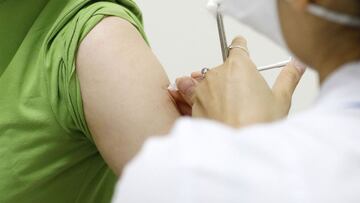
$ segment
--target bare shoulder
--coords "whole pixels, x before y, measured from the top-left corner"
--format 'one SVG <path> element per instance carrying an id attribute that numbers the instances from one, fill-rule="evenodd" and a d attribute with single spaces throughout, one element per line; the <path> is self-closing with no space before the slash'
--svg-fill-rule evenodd
<path id="1" fill-rule="evenodd" d="M 138 151 L 145 139 L 153 135 L 158 135 L 167 133 L 179 115 L 166 89 L 169 81 L 162 66 L 135 26 L 123 19 L 116 17 L 107 17 L 100 22 L 87 36 L 80 45 L 76 62 L 77 74 L 79 78 L 86 120 L 95 143 L 106 161 L 115 172 L 119 175 L 122 168 Z"/>

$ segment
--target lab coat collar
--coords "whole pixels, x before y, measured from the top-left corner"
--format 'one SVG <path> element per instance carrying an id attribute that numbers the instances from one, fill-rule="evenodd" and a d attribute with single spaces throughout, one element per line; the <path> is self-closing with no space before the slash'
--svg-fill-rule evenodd
<path id="1" fill-rule="evenodd" d="M 353 106 L 358 106 L 360 110 L 360 61 L 344 64 L 341 68 L 336 71 L 325 81 L 320 90 L 319 96 L 316 102 L 316 108 L 326 109 L 330 108 L 335 110 L 336 109 L 344 109 L 349 108 Z"/>

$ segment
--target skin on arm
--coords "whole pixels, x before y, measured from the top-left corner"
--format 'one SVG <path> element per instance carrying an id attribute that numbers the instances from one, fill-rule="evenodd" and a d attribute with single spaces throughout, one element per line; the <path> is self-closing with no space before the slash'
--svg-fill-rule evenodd
<path id="1" fill-rule="evenodd" d="M 136 28 L 127 21 L 117 17 L 107 17 L 100 22 L 87 36 L 80 45 L 77 57 L 77 72 L 80 82 L 86 120 L 96 145 L 107 163 L 118 176 L 125 165 L 138 151 L 149 136 L 167 134 L 174 122 L 180 116 L 167 90 L 169 81 L 161 65 Z"/>

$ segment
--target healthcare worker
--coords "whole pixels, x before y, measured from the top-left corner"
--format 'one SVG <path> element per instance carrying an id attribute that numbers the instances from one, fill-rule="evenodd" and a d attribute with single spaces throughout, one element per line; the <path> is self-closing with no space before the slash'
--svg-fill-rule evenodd
<path id="1" fill-rule="evenodd" d="M 291 91 L 279 90 L 276 85 L 271 90 L 256 69 L 246 50 L 246 42 L 242 37 L 234 40 L 230 54 L 226 63 L 208 72 L 204 80 L 193 86 L 197 81 L 183 78 L 177 82 L 185 100 L 192 106 L 193 118 L 179 120 L 168 137 L 151 139 L 146 142 L 141 152 L 128 166 L 117 187 L 117 193 L 113 200 L 116 203 L 132 203 L 136 202 L 161 203 L 211 202 L 242 203 L 258 202 L 277 203 L 301 202 L 306 203 L 360 203 L 360 38 L 360 0 L 253 0 L 225 0 L 219 1 L 223 12 L 232 16 L 272 39 L 289 50 L 304 63 L 315 69 L 319 74 L 322 88 L 318 99 L 309 110 L 298 115 L 286 118 Z"/>

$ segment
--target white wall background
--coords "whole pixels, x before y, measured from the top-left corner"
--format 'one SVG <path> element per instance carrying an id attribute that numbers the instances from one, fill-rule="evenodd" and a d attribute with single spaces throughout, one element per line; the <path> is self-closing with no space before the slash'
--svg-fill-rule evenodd
<path id="1" fill-rule="evenodd" d="M 205 7 L 207 0 L 183 0 L 179 1 L 169 0 L 135 0 L 143 11 L 145 23 L 145 28 L 154 52 L 162 63 L 172 81 L 179 76 L 187 75 L 193 71 L 198 70 L 204 67 L 214 67 L 218 65 L 222 62 L 221 52 L 218 38 L 215 18 L 208 13 Z M 250 52 L 255 63 L 260 66 L 284 60 L 289 58 L 289 54 L 282 50 L 271 42 L 244 26 L 239 24 L 230 18 L 225 18 L 225 23 L 228 41 L 230 42 L 235 36 L 240 34 L 244 36 L 248 39 Z M 316 74 L 312 70 L 308 70 L 301 82 L 294 96 L 293 108 L 292 111 L 300 111 L 306 109 L 314 100 L 318 92 L 318 82 Z M 270 85 L 273 83 L 278 73 L 277 69 L 262 73 Z"/>

